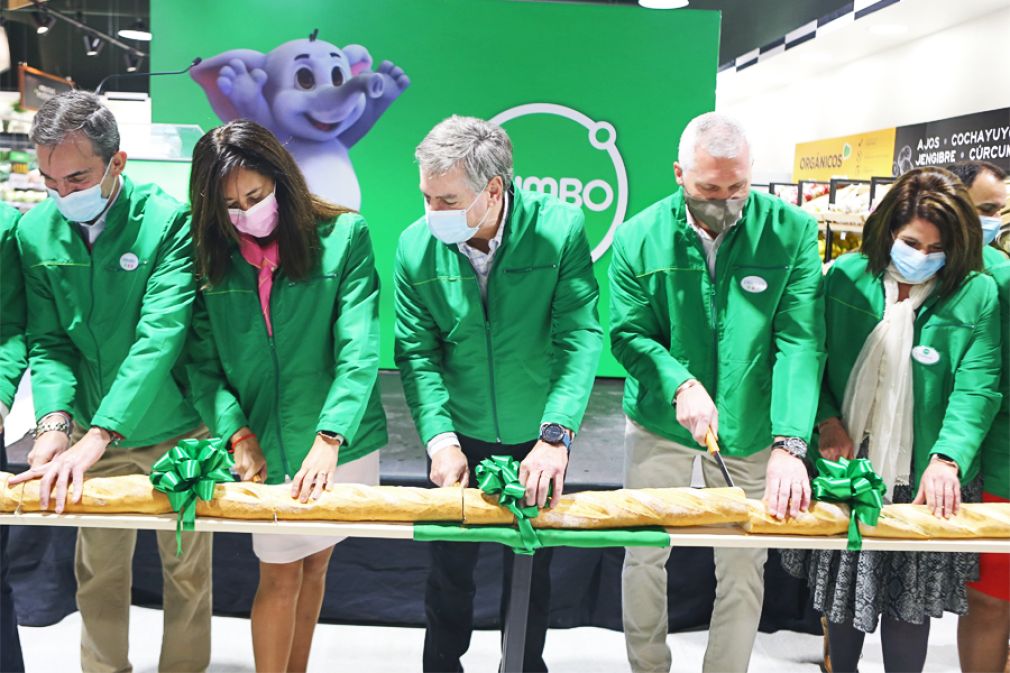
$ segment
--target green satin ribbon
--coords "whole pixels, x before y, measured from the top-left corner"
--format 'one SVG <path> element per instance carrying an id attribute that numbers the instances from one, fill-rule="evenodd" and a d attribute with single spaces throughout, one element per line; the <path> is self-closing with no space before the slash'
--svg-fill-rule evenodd
<path id="1" fill-rule="evenodd" d="M 223 440 L 215 438 L 203 440 L 185 439 L 164 455 L 153 465 L 150 478 L 154 488 L 166 494 L 174 511 L 178 513 L 176 530 L 177 556 L 182 554 L 182 530 L 194 530 L 197 498 L 207 501 L 212 500 L 215 484 L 234 481 L 230 469 L 234 464 L 233 458 L 223 447 Z"/>
<path id="2" fill-rule="evenodd" d="M 537 549 L 543 546 L 530 521 L 539 514 L 538 506 L 525 506 L 521 504 L 526 491 L 518 476 L 519 462 L 511 456 L 492 456 L 478 463 L 475 469 L 478 485 L 481 490 L 490 495 L 498 495 L 500 505 L 512 512 L 515 517 L 519 536 L 519 544 L 511 545 L 516 553 L 530 555 L 534 554 Z M 548 503 L 552 493 L 552 484 L 548 491 Z"/>
<path id="3" fill-rule="evenodd" d="M 886 492 L 886 486 L 880 476 L 876 474 L 869 460 L 864 458 L 852 460 L 841 457 L 837 462 L 819 458 L 816 464 L 819 475 L 811 482 L 813 499 L 844 503 L 849 505 L 851 511 L 848 532 L 848 550 L 857 551 L 861 549 L 862 539 L 859 528 L 861 522 L 873 527 L 877 523 L 883 503 L 883 497 Z"/>

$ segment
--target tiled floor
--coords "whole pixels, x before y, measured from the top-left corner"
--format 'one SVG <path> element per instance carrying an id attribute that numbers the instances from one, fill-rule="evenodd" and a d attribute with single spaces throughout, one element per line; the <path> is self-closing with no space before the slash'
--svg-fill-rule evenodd
<path id="1" fill-rule="evenodd" d="M 323 625 L 317 629 L 309 671 L 341 671 L 394 673 L 419 671 L 423 636 L 422 629 Z M 594 628 L 581 628 L 551 631 L 548 635 L 545 658 L 552 673 L 599 673 L 628 670 L 621 633 Z M 79 615 L 75 613 L 56 625 L 42 628 L 20 628 L 29 673 L 47 673 L 79 670 Z M 750 669 L 751 673 L 816 673 L 821 650 L 821 638 L 782 631 L 758 636 Z M 242 673 L 254 671 L 248 620 L 215 616 L 212 627 L 213 647 L 212 673 Z M 160 611 L 134 607 L 131 611 L 131 655 L 136 673 L 156 673 L 161 617 Z M 956 617 L 949 616 L 934 622 L 926 671 L 932 673 L 957 671 Z M 707 639 L 706 631 L 670 635 L 669 640 L 673 653 L 674 671 L 699 671 Z M 463 664 L 467 670 L 480 672 L 497 670 L 499 635 L 495 632 L 476 632 Z M 878 635 L 868 637 L 860 673 L 883 672 Z"/>

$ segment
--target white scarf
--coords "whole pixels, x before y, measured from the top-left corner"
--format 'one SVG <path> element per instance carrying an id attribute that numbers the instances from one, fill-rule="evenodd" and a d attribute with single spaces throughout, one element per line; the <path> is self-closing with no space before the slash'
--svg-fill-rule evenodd
<path id="1" fill-rule="evenodd" d="M 884 316 L 867 338 L 858 356 L 847 384 L 841 411 L 844 424 L 857 450 L 867 435 L 869 440 L 868 457 L 887 487 L 886 498 L 891 502 L 895 484 L 908 484 L 913 450 L 913 383 L 911 353 L 913 346 L 916 311 L 931 293 L 935 284 L 935 278 L 912 286 L 907 300 L 898 302 L 898 282 L 907 283 L 890 265 L 884 274 L 885 307 Z"/>

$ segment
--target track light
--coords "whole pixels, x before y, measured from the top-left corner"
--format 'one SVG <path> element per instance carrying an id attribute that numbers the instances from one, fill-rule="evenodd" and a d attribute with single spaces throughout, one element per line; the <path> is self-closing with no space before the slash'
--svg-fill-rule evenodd
<path id="1" fill-rule="evenodd" d="M 143 57 L 127 51 L 124 55 L 124 59 L 126 64 L 126 71 L 131 73 L 137 71 L 141 64 Z"/>
<path id="2" fill-rule="evenodd" d="M 56 18 L 47 11 L 43 10 L 37 10 L 33 12 L 33 18 L 36 25 L 36 33 L 41 36 L 47 34 L 56 22 Z"/>
<path id="3" fill-rule="evenodd" d="M 83 36 L 86 54 L 88 56 L 97 56 L 103 48 L 105 43 L 106 42 L 99 37 L 90 35 Z"/>
<path id="4" fill-rule="evenodd" d="M 118 36 L 128 39 L 140 41 L 151 41 L 152 37 L 151 33 L 147 28 L 143 20 L 139 18 L 130 27 L 118 30 Z"/>

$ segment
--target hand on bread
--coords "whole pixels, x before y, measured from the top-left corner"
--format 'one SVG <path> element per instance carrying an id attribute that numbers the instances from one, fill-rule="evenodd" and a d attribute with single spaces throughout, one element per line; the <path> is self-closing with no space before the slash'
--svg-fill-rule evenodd
<path id="1" fill-rule="evenodd" d="M 265 481 L 267 472 L 267 465 L 258 439 L 249 428 L 243 427 L 232 436 L 233 457 L 235 462 L 234 469 L 241 481 Z M 236 438 L 242 440 L 235 443 Z"/>
<path id="2" fill-rule="evenodd" d="M 33 468 L 45 465 L 64 452 L 70 447 L 70 440 L 68 435 L 58 430 L 52 430 L 40 434 L 35 440 L 27 457 L 28 465 Z"/>
<path id="3" fill-rule="evenodd" d="M 307 503 L 310 497 L 314 500 L 318 499 L 324 489 L 328 489 L 333 482 L 338 461 L 339 451 L 341 443 L 339 439 L 317 435 L 313 445 L 291 483 L 291 498 L 297 498 L 303 503 Z"/>
<path id="4" fill-rule="evenodd" d="M 912 504 L 926 504 L 936 517 L 949 518 L 957 514 L 961 503 L 961 492 L 958 467 L 939 460 L 934 456 L 920 479 L 920 484 L 918 492 Z"/>
<path id="5" fill-rule="evenodd" d="M 33 466 L 28 470 L 12 478 L 8 484 L 12 485 L 41 477 L 40 488 L 40 507 L 42 511 L 48 510 L 51 492 L 55 497 L 55 513 L 63 513 L 66 504 L 68 488 L 72 488 L 70 499 L 75 504 L 80 502 L 83 491 L 84 475 L 102 456 L 113 438 L 107 430 L 100 428 L 91 428 L 80 441 L 68 449 L 51 457 L 49 461 Z"/>
<path id="6" fill-rule="evenodd" d="M 807 511 L 811 498 L 811 489 L 809 477 L 803 460 L 782 449 L 773 449 L 770 454 L 766 474 L 766 487 L 763 499 L 769 512 L 778 519 L 782 519 L 786 516 L 795 517 L 802 511 Z"/>
<path id="7" fill-rule="evenodd" d="M 565 447 L 538 441 L 520 464 L 519 477 L 526 490 L 526 506 L 536 505 L 542 509 L 547 504 L 548 492 L 553 483 L 553 490 L 549 506 L 554 509 L 563 493 L 563 482 L 568 463 L 568 449 Z"/>
<path id="8" fill-rule="evenodd" d="M 447 487 L 459 484 L 466 489 L 469 481 L 469 469 L 467 459 L 458 445 L 451 445 L 440 449 L 433 455 L 429 478 L 437 487 Z"/>
<path id="9" fill-rule="evenodd" d="M 836 461 L 842 457 L 851 460 L 855 455 L 854 445 L 839 417 L 833 417 L 824 421 L 818 426 L 819 434 L 819 444 L 818 449 L 821 457 L 827 460 Z"/>

